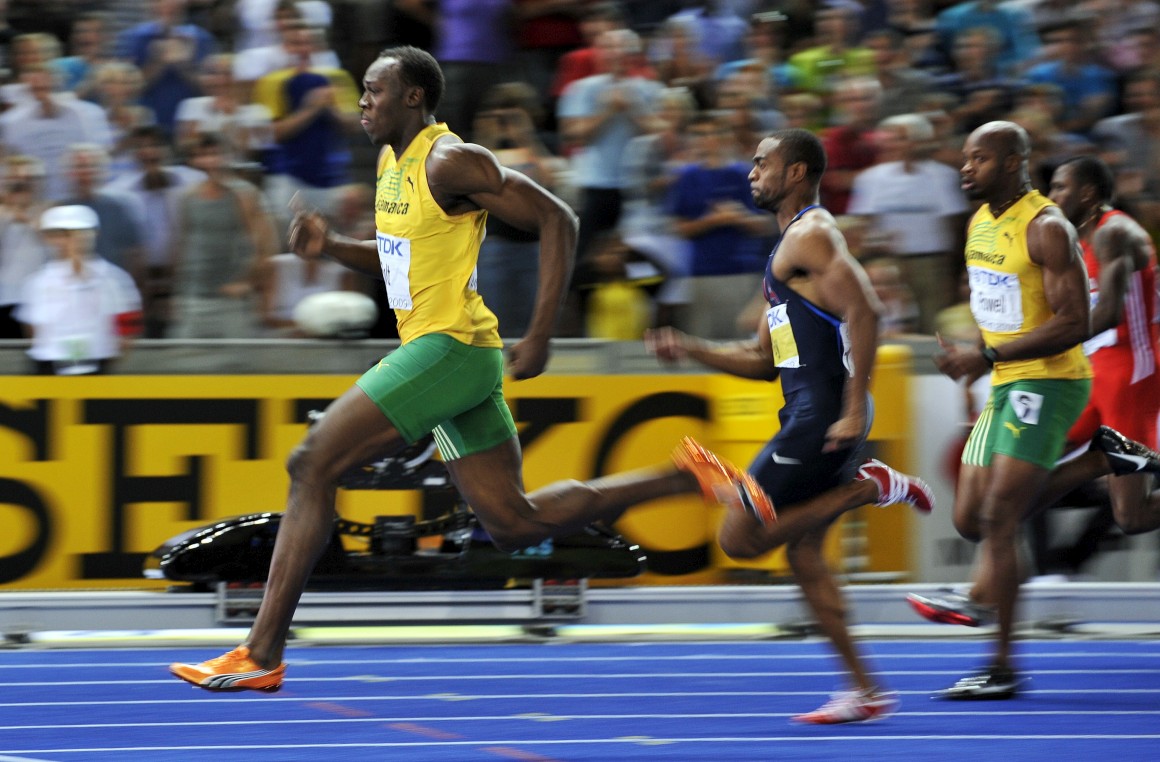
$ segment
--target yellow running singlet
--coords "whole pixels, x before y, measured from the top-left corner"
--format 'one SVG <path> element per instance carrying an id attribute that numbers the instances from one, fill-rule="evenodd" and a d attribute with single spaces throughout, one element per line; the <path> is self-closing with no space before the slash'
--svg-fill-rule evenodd
<path id="1" fill-rule="evenodd" d="M 1054 204 L 1037 191 L 1030 191 L 996 220 L 988 204 L 983 205 L 973 217 L 969 226 L 965 255 L 971 293 L 971 311 L 981 330 L 985 345 L 998 347 L 1028 333 L 1048 320 L 1053 314 L 1045 296 L 1041 268 L 1029 257 L 1026 232 L 1029 224 L 1044 208 Z M 1003 362 L 996 365 L 992 375 L 992 384 L 996 386 L 1023 379 L 1082 379 L 1091 377 L 1091 370 L 1081 345 L 1077 344 L 1061 353 L 1047 357 Z"/>
<path id="2" fill-rule="evenodd" d="M 375 215 L 378 250 L 389 303 L 396 315 L 401 340 L 404 344 L 422 335 L 441 332 L 465 344 L 480 347 L 502 347 L 497 320 L 476 291 L 476 269 L 480 245 L 483 241 L 487 212 L 480 210 L 451 216 L 446 214 L 431 195 L 425 163 L 437 139 L 453 135 L 443 122 L 423 129 L 398 158 L 388 146 L 380 155 L 375 197 Z"/>

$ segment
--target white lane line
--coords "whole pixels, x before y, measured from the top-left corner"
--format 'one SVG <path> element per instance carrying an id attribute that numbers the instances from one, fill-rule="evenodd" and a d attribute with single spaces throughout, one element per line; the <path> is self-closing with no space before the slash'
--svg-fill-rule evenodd
<path id="1" fill-rule="evenodd" d="M 528 674 L 432 675 L 363 675 L 315 677 L 307 675 L 293 675 L 295 682 L 302 683 L 381 682 L 400 683 L 429 682 L 552 680 L 568 681 L 585 680 L 700 679 L 729 679 L 831 677 L 838 673 L 831 670 L 804 672 L 676 672 L 588 673 Z M 82 680 L 44 680 L 21 682 L 0 681 L 0 688 L 35 687 L 62 687 L 172 684 L 174 679 Z M 877 670 L 874 674 L 898 677 L 925 676 L 961 676 L 960 670 L 907 670 L 899 671 Z M 1072 670 L 1035 669 L 1026 671 L 1029 676 L 1059 675 L 1093 675 L 1092 669 Z M 1160 674 L 1160 669 L 1098 669 L 1099 675 L 1141 675 Z"/>
<path id="2" fill-rule="evenodd" d="M 455 702 L 489 700 L 506 700 L 537 701 L 548 699 L 593 699 L 640 698 L 644 699 L 744 697 L 829 696 L 829 689 L 806 691 L 750 691 L 740 690 L 718 691 L 566 693 L 538 694 L 521 693 L 501 694 L 478 694 L 454 693 L 359 696 L 254 696 L 252 700 L 263 703 L 286 702 L 294 703 L 321 702 L 345 702 L 442 701 Z M 0 708 L 43 707 L 68 707 L 156 705 L 160 700 L 155 699 L 111 700 L 1 702 Z M 1021 691 L 1020 696 L 1099 695 L 1160 695 L 1159 688 L 1127 688 L 1033 689 Z M 164 699 L 164 705 L 191 705 L 207 703 L 227 703 L 238 707 L 245 700 L 235 695 L 221 697 L 206 693 L 204 697 L 193 699 Z M 921 696 L 930 698 L 937 689 L 893 691 L 903 696 Z"/>
<path id="3" fill-rule="evenodd" d="M 744 640 L 730 639 L 714 640 L 698 638 L 689 640 L 579 641 L 566 639 L 513 642 L 394 642 L 383 644 L 305 644 L 301 647 L 321 650 L 410 650 L 414 651 L 499 650 L 523 650 L 540 647 L 648 651 L 671 649 L 677 650 L 722 648 L 795 649 L 805 645 L 825 645 L 826 641 L 817 635 L 789 641 L 785 639 Z M 52 654 L 169 653 L 216 649 L 217 645 L 193 643 L 178 646 L 168 643 L 164 645 L 140 644 L 127 646 L 69 647 L 51 647 Z M 896 647 L 900 645 L 929 647 L 960 646 L 972 642 L 986 642 L 967 628 L 958 628 L 965 637 L 934 637 L 858 638 L 858 644 Z M 1155 637 L 1135 638 L 1088 638 L 1081 635 L 1072 638 L 1020 639 L 1020 643 L 1032 648 L 1056 646 L 1073 647 L 1076 642 L 1084 642 L 1103 647 L 1117 646 L 1154 648 L 1158 645 Z M 1052 653 L 1049 648 L 1042 653 L 1047 656 Z"/>
<path id="4" fill-rule="evenodd" d="M 772 719 L 793 717 L 796 713 L 791 712 L 755 713 L 603 714 L 556 714 L 540 713 L 515 715 L 350 717 L 289 719 L 181 721 L 163 722 L 55 724 L 35 725 L 12 725 L 0 726 L 0 731 L 177 727 L 229 726 L 304 725 L 350 723 L 411 723 L 524 721 L 531 722 L 697 719 L 702 720 Z M 1095 710 L 1091 711 L 1065 710 L 997 711 L 982 710 L 974 712 L 904 711 L 906 717 L 940 717 L 1001 716 L 1020 717 L 1043 716 L 1160 716 L 1160 710 Z"/>
<path id="5" fill-rule="evenodd" d="M 822 741 L 852 741 L 862 743 L 870 741 L 915 741 L 928 742 L 932 740 L 993 741 L 1095 740 L 1108 741 L 1139 740 L 1160 740 L 1160 734 L 1102 734 L 986 735 L 979 734 L 946 736 L 928 735 L 858 735 L 846 734 L 834 736 L 696 737 L 688 738 L 666 738 L 644 737 L 608 739 L 504 739 L 459 741 L 455 740 L 361 743 L 211 745 L 68 748 L 15 750 L 14 753 L 112 753 L 198 751 L 234 751 L 379 748 L 398 748 L 520 746 L 529 747 L 583 745 L 611 745 L 652 746 L 690 744 L 713 744 L 794 743 Z M 1109 753 L 1115 753 L 1115 746 L 1108 748 Z"/>
<path id="6" fill-rule="evenodd" d="M 704 654 L 661 656 L 560 656 L 553 654 L 550 660 L 555 663 L 732 661 L 802 661 L 833 660 L 832 653 L 800 654 Z M 524 657 L 498 657 L 482 656 L 467 658 L 435 658 L 429 657 L 338 659 L 291 658 L 287 660 L 288 666 L 371 665 L 478 664 L 482 661 L 507 664 L 542 663 L 544 656 Z M 46 661 L 31 663 L 9 664 L 0 663 L 0 669 L 103 668 L 166 667 L 170 661 L 126 662 L 78 662 L 74 663 Z M 1038 653 L 1033 651 L 1021 654 L 1021 658 L 1035 659 L 1106 658 L 1160 659 L 1160 652 L 1142 652 L 1130 651 Z M 870 654 L 876 661 L 938 659 L 976 659 L 979 654 L 975 652 L 945 653 Z M 980 647 L 986 644 L 980 640 Z"/>

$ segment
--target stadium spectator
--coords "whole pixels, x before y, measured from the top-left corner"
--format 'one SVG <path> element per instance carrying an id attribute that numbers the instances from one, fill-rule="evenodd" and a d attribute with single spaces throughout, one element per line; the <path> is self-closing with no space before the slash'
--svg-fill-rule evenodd
<path id="1" fill-rule="evenodd" d="M 789 63 L 798 73 L 798 85 L 802 90 L 824 96 L 834 92 L 840 80 L 850 77 L 872 75 L 874 71 L 874 58 L 871 50 L 854 44 L 858 36 L 858 16 L 849 6 L 820 7 L 815 17 L 816 45 L 790 56 Z"/>
<path id="2" fill-rule="evenodd" d="M 995 57 L 1000 36 L 987 26 L 964 30 L 955 38 L 953 52 L 954 70 L 937 78 L 935 85 L 938 91 L 949 93 L 958 101 L 950 113 L 955 118 L 955 131 L 963 136 L 986 122 L 1003 119 L 1013 107 L 1017 82 L 1001 73 Z"/>
<path id="3" fill-rule="evenodd" d="M 489 215 L 486 236 L 481 244 L 477 266 L 478 290 L 498 318 L 500 336 L 518 338 L 525 334 L 532 316 L 538 281 L 538 238 Z M 550 191 L 555 192 L 562 162 L 552 155 L 539 135 L 537 123 L 541 121 L 538 95 L 530 85 L 519 81 L 498 85 L 490 89 L 485 99 L 484 108 L 476 117 L 474 133 L 477 142 L 493 152 L 500 164 L 523 173 Z"/>
<path id="4" fill-rule="evenodd" d="M 229 54 L 216 54 L 207 58 L 201 67 L 200 80 L 203 95 L 184 100 L 179 104 L 175 117 L 175 144 L 181 157 L 188 156 L 201 133 L 215 133 L 225 140 L 224 146 L 230 161 L 250 161 L 260 159 L 262 150 L 269 148 L 273 137 L 270 114 L 264 107 L 240 99 L 238 86 L 233 76 L 233 56 Z"/>
<path id="5" fill-rule="evenodd" d="M 736 314 L 751 295 L 759 291 L 768 248 L 766 244 L 775 232 L 771 217 L 758 210 L 753 200 L 749 178 L 749 166 L 735 159 L 730 126 L 722 114 L 711 112 L 695 117 L 687 129 L 694 142 L 693 151 L 696 161 L 683 169 L 670 189 L 666 208 L 675 221 L 676 232 L 690 242 L 689 303 L 678 313 L 675 325 L 687 332 L 710 339 L 737 337 Z"/>
<path id="6" fill-rule="evenodd" d="M 144 279 L 141 284 L 145 299 L 144 332 L 146 338 L 164 338 L 167 334 L 167 327 L 172 318 L 170 298 L 175 286 L 174 259 L 174 234 L 177 229 L 177 203 L 183 189 L 201 181 L 204 173 L 190 167 L 170 163 L 168 143 L 164 134 L 158 126 L 141 126 L 132 133 L 133 154 L 136 165 L 133 170 L 105 184 L 104 191 L 124 194 L 134 199 L 134 207 L 141 216 L 143 259 L 141 265 Z"/>
<path id="7" fill-rule="evenodd" d="M 1017 76 L 1025 66 L 1033 60 L 1039 49 L 1039 41 L 1030 15 L 1024 10 L 996 0 L 970 0 L 954 4 L 938 13 L 936 20 L 936 29 L 939 44 L 947 54 L 957 45 L 959 36 L 966 31 L 979 28 L 991 29 L 997 43 L 993 52 L 998 75 Z"/>
<path id="8" fill-rule="evenodd" d="M 732 131 L 734 157 L 747 159 L 749 151 L 765 136 L 786 126 L 786 116 L 774 108 L 766 70 L 759 66 L 748 66 L 734 70 L 718 83 L 716 90 L 715 108 L 724 113 Z"/>
<path id="9" fill-rule="evenodd" d="M 137 24 L 122 32 L 117 42 L 117 56 L 140 68 L 144 79 L 140 102 L 154 111 L 157 122 L 167 134 L 172 133 L 177 105 L 183 100 L 200 93 L 195 74 L 202 61 L 215 50 L 216 42 L 210 33 L 197 25 L 185 22 L 187 0 L 150 0 L 150 20 Z"/>
<path id="10" fill-rule="evenodd" d="M 842 79 L 837 85 L 834 94 L 834 126 L 827 128 L 821 136 L 829 161 L 827 171 L 822 180 L 821 188 L 823 203 L 834 215 L 845 214 L 854 179 L 859 172 L 872 165 L 876 159 L 875 131 L 879 118 L 881 87 L 877 80 L 869 76 Z"/>
<path id="11" fill-rule="evenodd" d="M 95 74 L 101 65 L 111 60 L 111 54 L 105 17 L 101 13 L 91 12 L 79 15 L 73 23 L 69 39 L 69 56 L 60 58 L 55 63 L 61 74 L 61 86 L 63 90 L 73 92 L 78 98 L 92 99 L 96 92 Z"/>
<path id="12" fill-rule="evenodd" d="M 918 112 L 923 96 L 932 89 L 933 79 L 929 73 L 911 65 L 904 47 L 904 39 L 900 33 L 890 28 L 883 28 L 870 33 L 865 37 L 864 44 L 873 51 L 876 75 L 882 90 L 880 114 L 885 117 Z"/>
<path id="13" fill-rule="evenodd" d="M 233 76 L 239 100 L 244 103 L 252 98 L 254 84 L 264 76 L 295 65 L 296 57 L 290 37 L 292 31 L 304 25 L 309 26 L 295 0 L 279 0 L 274 10 L 275 39 L 259 46 L 240 48 L 232 60 Z M 326 69 L 341 69 L 340 60 L 336 53 L 323 46 L 312 51 L 311 66 Z"/>
<path id="14" fill-rule="evenodd" d="M 37 64 L 26 69 L 22 75 L 22 82 L 28 86 L 32 100 L 5 111 L 0 117 L 0 127 L 6 152 L 35 156 L 45 165 L 45 198 L 50 201 L 57 201 L 66 194 L 68 184 L 65 159 L 70 145 L 80 142 L 90 142 L 106 147 L 111 144 L 111 133 L 103 111 L 94 105 L 56 92 L 57 73 L 47 65 Z"/>
<path id="15" fill-rule="evenodd" d="M 99 224 L 96 212 L 82 204 L 51 207 L 40 217 L 40 230 L 48 246 L 55 250 L 55 257 L 25 281 L 20 305 L 14 315 L 27 326 L 32 341 L 29 353 L 38 375 L 72 375 L 106 373 L 112 362 L 126 351 L 128 343 L 139 329 L 141 301 L 133 280 L 128 273 L 96 255 L 94 250 L 95 232 Z"/>
<path id="16" fill-rule="evenodd" d="M 618 230 L 625 244 L 645 257 L 662 272 L 665 281 L 653 298 L 655 309 L 654 324 L 671 326 L 675 310 L 688 301 L 687 275 L 691 256 L 689 242 L 675 233 L 666 205 L 669 190 L 681 170 L 692 161 L 695 142 L 687 135 L 687 128 L 696 111 L 696 103 L 685 88 L 667 88 L 658 94 L 650 132 L 632 139 L 625 150 L 624 161 L 627 178 L 623 213 Z"/>
<path id="17" fill-rule="evenodd" d="M 225 140 L 212 133 L 204 133 L 197 140 L 191 162 L 205 178 L 176 192 L 173 240 L 172 283 L 173 303 L 171 337 L 180 339 L 242 338 L 255 336 L 258 315 L 252 299 L 260 259 L 270 254 L 269 226 L 256 188 L 230 174 Z"/>
<path id="18" fill-rule="evenodd" d="M 1093 129 L 1092 138 L 1100 150 L 1101 157 L 1111 166 L 1116 175 L 1117 185 L 1117 197 L 1131 205 L 1144 228 L 1151 230 L 1160 229 L 1160 145 L 1160 71 L 1147 70 L 1131 75 L 1126 82 L 1124 100 L 1127 112 L 1100 120 Z"/>
<path id="19" fill-rule="evenodd" d="M 440 0 L 436 5 L 436 33 L 433 53 L 443 69 L 446 84 L 445 93 L 437 118 L 466 140 L 470 140 L 475 117 L 490 86 L 511 79 L 515 53 L 513 29 L 514 13 L 511 0 Z"/>
<path id="20" fill-rule="evenodd" d="M 286 28 L 286 44 L 293 56 L 293 65 L 262 77 L 254 87 L 254 101 L 268 111 L 273 121 L 273 137 L 277 144 L 268 159 L 265 189 L 270 201 L 270 209 L 282 220 L 288 213 L 288 203 L 295 193 L 301 193 L 306 203 L 329 214 L 333 212 L 337 189 L 348 182 L 351 157 L 348 136 L 359 128 L 358 89 L 350 75 L 341 69 L 315 66 L 316 30 L 302 22 L 293 22 Z"/>
<path id="21" fill-rule="evenodd" d="M 887 118 L 880 123 L 878 132 L 882 145 L 880 162 L 860 172 L 854 179 L 847 213 L 869 217 L 873 231 L 887 237 L 904 282 L 917 299 L 918 313 L 915 327 L 926 333 L 933 333 L 937 312 L 955 301 L 955 285 L 968 204 L 960 186 L 959 172 L 927 157 L 934 130 L 925 117 L 913 113 Z"/>
<path id="22" fill-rule="evenodd" d="M 718 63 L 706 55 L 698 44 L 699 32 L 693 26 L 696 22 L 688 17 L 679 15 L 667 20 L 652 37 L 649 46 L 649 58 L 656 72 L 656 80 L 668 87 L 684 87 L 693 93 L 699 104 L 707 106 L 713 102 L 711 73 Z"/>
<path id="23" fill-rule="evenodd" d="M 1099 119 L 1108 115 L 1114 103 L 1117 88 L 1114 73 L 1092 59 L 1087 29 L 1091 22 L 1080 18 L 1072 18 L 1043 31 L 1045 47 L 1043 61 L 1031 67 L 1025 72 L 1024 77 L 1028 82 L 1052 84 L 1059 87 L 1062 94 L 1060 129 L 1080 135 L 1086 134 Z"/>
<path id="24" fill-rule="evenodd" d="M 600 232 L 612 229 L 618 224 L 621 214 L 624 188 L 627 182 L 623 161 L 625 149 L 632 138 L 648 132 L 655 98 L 662 88 L 657 82 L 631 75 L 629 68 L 631 57 L 639 54 L 640 40 L 635 33 L 626 29 L 614 29 L 601 35 L 597 43 L 604 72 L 573 82 L 565 91 L 558 104 L 558 115 L 564 146 L 576 148 L 572 161 L 574 181 L 579 193 L 580 230 L 577 245 L 577 262 L 583 261 L 591 241 Z"/>
<path id="25" fill-rule="evenodd" d="M 583 44 L 580 19 L 592 3 L 587 0 L 513 0 L 513 8 L 517 24 L 516 34 L 518 71 L 527 83 L 532 86 L 541 99 L 540 106 L 546 116 L 554 115 L 555 99 L 550 93 L 556 70 L 562 57 Z"/>
<path id="26" fill-rule="evenodd" d="M 53 89 L 60 90 L 61 76 L 54 63 L 59 58 L 62 49 L 60 41 L 49 33 L 36 32 L 19 35 L 13 38 L 11 46 L 11 69 L 8 73 L 8 80 L 0 88 L 0 106 L 6 108 L 31 103 L 35 100 L 24 74 L 32 69 L 46 66 L 50 67 L 55 75 Z"/>
<path id="27" fill-rule="evenodd" d="M 603 72 L 604 63 L 597 47 L 597 40 L 607 31 L 627 28 L 626 18 L 618 3 L 601 1 L 586 8 L 580 20 L 580 32 L 585 44 L 565 54 L 559 59 L 549 94 L 553 101 L 558 101 L 566 88 L 574 82 Z M 655 73 L 637 57 L 629 60 L 628 69 L 636 76 L 654 79 Z"/>
<path id="28" fill-rule="evenodd" d="M 784 59 L 785 29 L 786 15 L 776 12 L 765 12 L 752 14 L 745 37 L 742 57 L 722 62 L 716 69 L 712 78 L 719 84 L 735 71 L 755 66 L 760 68 L 765 76 L 766 88 L 762 94 L 772 98 L 782 91 L 792 91 L 799 86 L 799 73 Z"/>
<path id="29" fill-rule="evenodd" d="M 106 177 L 108 181 L 114 180 L 133 170 L 135 166 L 132 143 L 134 131 L 139 127 L 156 124 L 153 111 L 137 102 L 144 82 L 140 70 L 132 64 L 117 60 L 112 60 L 99 65 L 93 75 L 93 81 L 95 101 L 103 108 L 111 133 L 111 139 Z"/>
<path id="30" fill-rule="evenodd" d="M 29 156 L 9 155 L 3 161 L 3 193 L 0 197 L 0 339 L 20 339 L 25 337 L 22 325 L 12 314 L 21 301 L 23 284 L 30 275 L 38 270 L 48 261 L 49 253 L 38 232 L 38 221 L 43 208 L 42 191 L 44 180 L 44 168 L 40 161 Z"/>
<path id="31" fill-rule="evenodd" d="M 131 273 L 140 289 L 144 281 L 144 232 L 142 225 L 145 217 L 134 198 L 127 193 L 107 190 L 102 187 L 107 176 L 108 152 L 101 146 L 89 143 L 80 143 L 69 146 L 65 160 L 67 171 L 67 192 L 62 204 L 89 206 L 97 215 L 99 224 L 96 235 L 95 252 L 102 258 Z"/>

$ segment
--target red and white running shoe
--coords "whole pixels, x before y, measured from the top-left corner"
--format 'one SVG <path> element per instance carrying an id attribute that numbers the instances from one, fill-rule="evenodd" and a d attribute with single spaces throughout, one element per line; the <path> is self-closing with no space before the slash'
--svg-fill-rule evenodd
<path id="1" fill-rule="evenodd" d="M 857 480 L 872 480 L 878 485 L 879 497 L 876 505 L 883 506 L 904 502 L 910 504 L 918 512 L 926 514 L 932 512 L 934 505 L 934 496 L 926 482 L 920 478 L 902 473 L 875 459 L 868 459 L 858 470 Z"/>
<path id="2" fill-rule="evenodd" d="M 891 692 L 882 693 L 853 690 L 833 694 L 828 702 L 814 711 L 792 717 L 795 722 L 810 724 L 824 725 L 874 721 L 883 719 L 896 712 L 900 704 L 898 694 Z"/>

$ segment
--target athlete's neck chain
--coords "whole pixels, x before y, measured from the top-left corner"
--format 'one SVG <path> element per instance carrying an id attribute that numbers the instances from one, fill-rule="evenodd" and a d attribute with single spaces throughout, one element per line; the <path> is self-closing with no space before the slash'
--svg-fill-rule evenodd
<path id="1" fill-rule="evenodd" d="M 1024 196 L 1032 190 L 1028 184 L 1019 189 L 1017 193 L 1008 201 L 1002 204 L 996 205 L 991 205 L 991 210 L 993 217 L 997 218 L 1019 201 Z"/>
<path id="2" fill-rule="evenodd" d="M 1094 207 L 1090 213 L 1077 226 L 1077 232 L 1081 238 L 1086 238 L 1090 231 L 1089 226 L 1093 229 L 1098 222 L 1109 209 L 1106 205 L 1101 204 Z"/>

